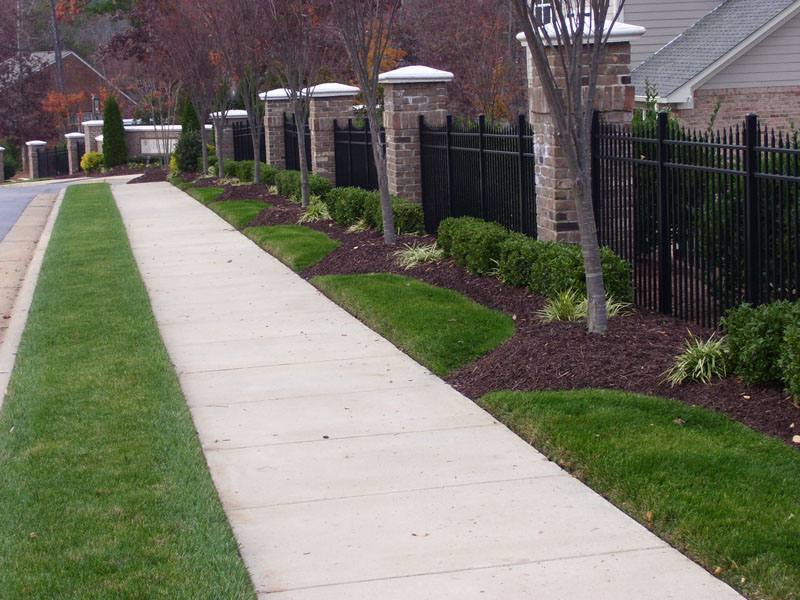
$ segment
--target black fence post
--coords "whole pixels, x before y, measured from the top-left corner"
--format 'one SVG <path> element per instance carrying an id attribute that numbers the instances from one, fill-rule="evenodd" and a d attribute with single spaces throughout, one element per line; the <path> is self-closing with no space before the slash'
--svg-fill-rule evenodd
<path id="1" fill-rule="evenodd" d="M 347 118 L 347 148 L 348 170 L 348 175 L 347 186 L 353 186 L 353 175 L 352 142 L 352 118 Z"/>
<path id="2" fill-rule="evenodd" d="M 479 148 L 480 170 L 480 186 L 481 208 L 481 218 L 485 220 L 488 218 L 488 201 L 486 181 L 486 165 L 485 150 L 486 152 L 485 136 L 486 130 L 485 115 L 481 114 L 479 117 Z"/>
<path id="3" fill-rule="evenodd" d="M 518 115 L 518 145 L 519 175 L 520 195 L 521 217 L 521 227 L 524 234 L 529 235 L 528 203 L 529 199 L 527 193 L 527 181 L 525 165 L 524 148 L 524 135 L 526 128 L 526 122 L 524 114 Z"/>
<path id="4" fill-rule="evenodd" d="M 366 181 L 367 183 L 364 185 L 368 186 L 370 170 L 369 168 L 370 164 L 370 156 L 372 152 L 370 141 L 370 123 L 367 117 L 364 130 L 364 145 L 365 149 L 364 158 L 364 165 Z"/>
<path id="5" fill-rule="evenodd" d="M 445 128 L 446 134 L 447 173 L 448 189 L 447 195 L 448 205 L 448 215 L 453 216 L 452 206 L 453 202 L 453 177 L 454 171 L 452 163 L 453 158 L 452 154 L 452 115 L 447 115 Z"/>
<path id="6" fill-rule="evenodd" d="M 658 169 L 657 173 L 658 189 L 658 241 L 659 311 L 666 314 L 672 314 L 671 266 L 671 231 L 668 188 L 668 177 L 666 165 L 668 158 L 667 146 L 665 142 L 668 134 L 668 113 L 662 110 L 658 113 L 657 122 Z"/>
<path id="7" fill-rule="evenodd" d="M 595 109 L 593 113 L 590 138 L 591 142 L 591 190 L 593 205 L 593 210 L 596 227 L 599 233 L 600 227 L 600 192 L 601 188 L 600 181 L 600 111 Z"/>
<path id="8" fill-rule="evenodd" d="M 744 211 L 745 225 L 745 301 L 757 306 L 762 300 L 762 294 L 761 283 L 762 279 L 760 234 L 761 230 L 761 219 L 759 185 L 756 175 L 760 170 L 760 155 L 757 149 L 760 135 L 757 115 L 750 113 L 746 115 L 745 128 L 745 162 L 746 166 L 745 187 L 746 194 Z"/>

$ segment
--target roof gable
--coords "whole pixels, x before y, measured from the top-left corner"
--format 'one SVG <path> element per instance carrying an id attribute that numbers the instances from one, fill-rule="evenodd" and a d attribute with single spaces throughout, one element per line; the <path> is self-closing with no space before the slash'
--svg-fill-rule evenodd
<path id="1" fill-rule="evenodd" d="M 644 95 L 646 82 L 654 85 L 659 97 L 666 98 L 734 51 L 799 0 L 726 0 L 687 30 L 632 70 L 632 81 L 638 95 Z"/>

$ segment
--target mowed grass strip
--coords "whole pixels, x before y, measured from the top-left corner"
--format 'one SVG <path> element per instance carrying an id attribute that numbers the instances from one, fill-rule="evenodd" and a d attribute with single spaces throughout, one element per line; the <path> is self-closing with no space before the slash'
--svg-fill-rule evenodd
<path id="1" fill-rule="evenodd" d="M 204 457 L 175 374 L 160 337 L 116 207 L 106 183 L 69 187 L 48 249 L 5 403 L 0 414 L 0 596 L 8 600 L 40 598 L 87 600 L 115 598 L 214 599 L 255 599 L 255 595 L 206 466 Z"/>
<path id="2" fill-rule="evenodd" d="M 274 226 L 261 226 L 244 229 L 245 234 L 262 248 L 280 260 L 296 272 L 300 272 L 322 260 L 331 251 L 340 246 L 340 242 L 333 240 L 323 233 L 300 225 L 278 225 Z"/>
<path id="3" fill-rule="evenodd" d="M 206 205 L 212 202 L 224 192 L 224 189 L 220 188 L 210 187 L 205 188 L 201 187 L 197 188 L 185 189 L 186 193 L 203 204 Z"/>
<path id="4" fill-rule="evenodd" d="M 414 279 L 394 274 L 380 273 L 360 275 L 329 275 L 316 277 L 311 280 L 323 293 L 438 375 L 443 376 L 480 357 L 513 335 L 515 328 L 513 321 L 509 316 L 479 305 L 454 291 L 436 287 Z"/>
<path id="5" fill-rule="evenodd" d="M 247 199 L 238 201 L 223 201 L 211 203 L 207 206 L 221 217 L 231 224 L 235 228 L 240 229 L 247 226 L 259 214 L 264 210 L 270 207 L 270 205 L 260 200 L 254 199 Z"/>
<path id="6" fill-rule="evenodd" d="M 800 598 L 800 453 L 777 440 L 755 432 L 721 414 L 666 399 L 613 391 L 582 390 L 566 392 L 493 392 L 480 399 L 478 403 L 558 463 L 677 548 L 751 598 L 794 600 Z"/>

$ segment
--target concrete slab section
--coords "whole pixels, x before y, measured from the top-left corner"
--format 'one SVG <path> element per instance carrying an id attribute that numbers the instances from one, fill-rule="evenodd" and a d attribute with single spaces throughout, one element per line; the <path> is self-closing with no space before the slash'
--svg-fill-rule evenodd
<path id="1" fill-rule="evenodd" d="M 433 573 L 334 585 L 326 585 L 282 592 L 263 592 L 258 594 L 259 600 L 344 600 L 361 599 L 402 600 L 507 600 L 529 598 L 533 600 L 678 600 L 720 599 L 741 600 L 741 596 L 716 581 L 683 557 L 676 559 L 673 549 L 655 549 L 478 569 Z"/>
<path id="2" fill-rule="evenodd" d="M 39 225 L 25 225 L 18 227 L 13 227 L 4 238 L 4 241 L 12 242 L 23 241 L 38 241 L 44 228 L 44 224 Z"/>
<path id="3" fill-rule="evenodd" d="M 190 406 L 224 403 L 229 404 L 260 401 L 275 398 L 300 398 L 308 396 L 374 390 L 390 390 L 395 388 L 438 383 L 438 379 L 405 356 L 401 358 L 394 354 L 388 357 L 375 357 L 296 364 L 289 363 L 272 366 L 182 374 L 181 384 Z"/>
<path id="4" fill-rule="evenodd" d="M 205 424 L 199 434 L 203 447 L 208 450 L 318 441 L 327 435 L 330 440 L 357 437 L 495 424 L 494 418 L 473 403 L 463 403 L 463 397 L 446 384 L 402 387 L 392 390 L 334 394 L 285 399 L 274 399 L 249 403 L 219 404 L 192 407 L 192 413 L 196 422 Z"/>
<path id="5" fill-rule="evenodd" d="M 553 476 L 313 502 L 262 508 L 229 511 L 228 515 L 258 590 L 265 592 L 458 570 L 477 569 L 575 557 L 666 547 L 665 543 L 637 525 L 570 476 Z"/>
<path id="6" fill-rule="evenodd" d="M 206 456 L 225 507 L 233 510 L 397 492 L 536 477 L 567 476 L 562 470 L 542 456 L 532 459 L 529 447 L 500 423 L 473 427 L 343 438 L 334 440 L 319 438 L 315 441 L 234 449 L 207 450 Z"/>
<path id="7" fill-rule="evenodd" d="M 28 261 L 33 254 L 35 248 L 38 242 L 32 240 L 18 241 L 13 242 L 4 240 L 0 244 L 0 262 Z"/>

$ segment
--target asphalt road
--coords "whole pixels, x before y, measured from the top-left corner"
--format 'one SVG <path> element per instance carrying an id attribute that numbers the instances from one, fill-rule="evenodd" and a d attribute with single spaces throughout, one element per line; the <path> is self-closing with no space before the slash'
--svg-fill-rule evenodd
<path id="1" fill-rule="evenodd" d="M 0 186 L 0 242 L 4 238 L 33 198 L 39 194 L 58 194 L 60 190 L 73 181 L 63 181 L 43 182 L 39 184 L 16 184 Z"/>

